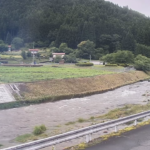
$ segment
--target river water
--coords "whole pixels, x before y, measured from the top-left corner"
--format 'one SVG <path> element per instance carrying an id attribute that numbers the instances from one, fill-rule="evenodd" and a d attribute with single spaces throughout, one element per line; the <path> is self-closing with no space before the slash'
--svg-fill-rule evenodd
<path id="1" fill-rule="evenodd" d="M 12 145 L 13 141 L 12 140 L 18 136 L 23 134 L 30 133 L 33 131 L 34 126 L 44 124 L 48 128 L 50 128 L 57 125 L 63 124 L 70 121 L 74 121 L 78 119 L 79 118 L 88 118 L 92 116 L 95 116 L 103 114 L 108 112 L 113 109 L 124 106 L 124 105 L 129 104 L 146 104 L 146 102 L 150 97 L 150 82 L 146 81 L 142 82 L 140 82 L 130 85 L 125 86 L 102 94 L 98 94 L 82 98 L 78 98 L 60 101 L 53 103 L 48 103 L 36 105 L 26 106 L 28 107 L 17 108 L 6 110 L 1 110 L 0 113 L 0 144 Z M 142 96 L 145 95 L 146 93 L 146 96 Z"/>

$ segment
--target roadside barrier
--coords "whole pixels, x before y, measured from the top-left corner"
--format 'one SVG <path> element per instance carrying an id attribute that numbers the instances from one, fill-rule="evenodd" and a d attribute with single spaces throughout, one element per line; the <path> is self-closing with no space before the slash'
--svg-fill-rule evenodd
<path id="1" fill-rule="evenodd" d="M 135 121 L 134 122 L 135 127 L 137 124 L 137 120 L 145 117 L 150 116 L 150 111 L 145 111 L 147 112 L 144 112 L 129 116 L 107 122 L 94 125 L 84 128 L 78 130 L 72 131 L 62 134 L 47 138 L 40 140 L 35 141 L 24 144 L 3 149 L 1 150 L 39 150 L 39 149 L 51 146 L 55 149 L 55 145 L 64 142 L 79 138 L 85 136 L 85 139 L 87 143 L 91 141 L 92 139 L 92 134 L 100 131 L 103 130 L 110 128 L 114 128 L 115 132 L 117 132 L 118 131 L 117 126 L 127 123 L 131 121 Z"/>

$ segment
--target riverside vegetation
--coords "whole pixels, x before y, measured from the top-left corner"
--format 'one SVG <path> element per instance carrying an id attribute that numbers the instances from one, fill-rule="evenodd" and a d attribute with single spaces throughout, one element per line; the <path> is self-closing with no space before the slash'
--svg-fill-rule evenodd
<path id="1" fill-rule="evenodd" d="M 150 105 L 149 101 L 146 105 L 125 105 L 124 107 L 115 109 L 103 115 L 99 116 L 91 116 L 91 117 L 86 119 L 80 118 L 77 120 L 73 122 L 69 122 L 63 125 L 60 125 L 55 128 L 54 127 L 54 131 L 47 131 L 46 133 L 46 129 L 45 125 L 37 126 L 34 129 L 33 134 L 26 134 L 18 136 L 15 140 L 18 142 L 23 143 L 44 138 L 51 136 L 57 135 L 62 133 L 62 131 L 66 132 L 72 130 L 77 126 L 80 124 L 82 124 L 86 123 L 86 127 L 88 125 L 92 125 L 105 122 L 106 121 L 112 119 L 117 119 L 121 117 L 124 117 L 135 114 L 145 111 L 149 110 Z M 110 133 L 112 134 L 105 135 L 100 138 L 100 141 L 96 141 L 99 142 L 107 139 L 110 137 L 122 134 L 123 133 L 131 130 L 136 128 L 128 127 L 124 129 L 115 134 L 116 133 Z M 138 121 L 139 125 L 137 126 L 146 125 L 142 122 L 143 120 L 141 119 L 136 120 Z M 78 148 L 83 146 L 84 145 L 83 143 L 78 145 Z M 94 139 L 94 143 L 96 144 Z M 86 146 L 88 146 L 87 144 Z M 149 122 L 150 124 L 150 121 Z"/>

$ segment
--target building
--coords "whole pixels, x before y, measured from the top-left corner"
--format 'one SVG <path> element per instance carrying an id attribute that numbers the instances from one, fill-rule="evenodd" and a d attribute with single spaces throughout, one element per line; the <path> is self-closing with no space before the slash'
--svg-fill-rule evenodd
<path id="1" fill-rule="evenodd" d="M 8 51 L 11 51 L 11 45 L 8 46 Z"/>
<path id="2" fill-rule="evenodd" d="M 62 58 L 65 56 L 65 53 L 52 53 L 54 59 L 55 58 L 58 56 Z"/>
<path id="3" fill-rule="evenodd" d="M 40 49 L 29 49 L 29 51 L 33 54 L 37 54 L 39 50 Z"/>

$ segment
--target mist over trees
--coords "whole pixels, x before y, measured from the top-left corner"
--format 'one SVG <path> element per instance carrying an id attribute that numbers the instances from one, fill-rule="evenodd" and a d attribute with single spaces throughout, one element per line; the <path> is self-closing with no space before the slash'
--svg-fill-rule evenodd
<path id="1" fill-rule="evenodd" d="M 118 50 L 127 50 L 132 51 L 135 55 L 141 54 L 150 57 L 150 18 L 147 17 L 135 11 L 131 10 L 127 7 L 122 8 L 110 2 L 107 2 L 103 0 L 0 0 L 0 40 L 2 40 L 1 45 L 4 43 L 9 45 L 13 44 L 14 47 L 18 49 L 22 46 L 29 45 L 34 42 L 36 47 L 50 47 L 58 51 L 62 51 L 68 54 L 73 53 L 79 55 L 79 57 L 88 58 L 90 54 L 94 59 L 98 59 L 104 54 L 116 52 Z M 93 45 L 90 51 L 88 48 L 85 54 L 83 51 L 85 50 L 83 46 L 84 41 L 86 41 L 85 47 L 90 41 Z M 64 51 L 60 48 L 64 46 Z M 66 45 L 64 44 L 61 45 L 61 43 L 66 43 Z"/>

